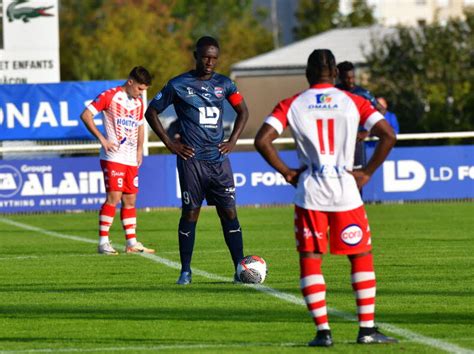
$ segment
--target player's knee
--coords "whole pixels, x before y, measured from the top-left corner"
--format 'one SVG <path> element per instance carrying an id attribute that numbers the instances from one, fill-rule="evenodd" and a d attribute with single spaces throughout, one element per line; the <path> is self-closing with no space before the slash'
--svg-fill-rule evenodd
<path id="1" fill-rule="evenodd" d="M 183 208 L 182 213 L 182 217 L 185 221 L 190 222 L 197 222 L 200 213 L 200 209 L 198 208 L 199 209 L 185 210 Z"/>

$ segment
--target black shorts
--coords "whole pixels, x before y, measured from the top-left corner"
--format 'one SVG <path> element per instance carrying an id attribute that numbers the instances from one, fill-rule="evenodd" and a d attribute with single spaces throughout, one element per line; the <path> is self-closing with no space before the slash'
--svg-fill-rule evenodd
<path id="1" fill-rule="evenodd" d="M 204 197 L 207 201 L 208 205 L 215 205 L 227 209 L 235 208 L 235 188 L 232 170 L 229 159 L 219 162 L 191 159 L 184 160 L 178 157 L 177 162 L 181 192 L 182 206 L 183 209 L 190 210 L 201 207 Z"/>
<path id="2" fill-rule="evenodd" d="M 365 167 L 366 165 L 366 157 L 365 142 L 363 141 L 357 141 L 356 143 L 354 161 L 353 169 L 360 169 Z"/>

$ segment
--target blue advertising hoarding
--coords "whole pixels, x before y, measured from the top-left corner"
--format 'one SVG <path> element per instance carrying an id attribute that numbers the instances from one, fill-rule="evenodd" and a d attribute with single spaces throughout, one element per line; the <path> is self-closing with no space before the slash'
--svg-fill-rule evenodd
<path id="1" fill-rule="evenodd" d="M 87 130 L 80 120 L 80 115 L 88 103 L 96 98 L 98 94 L 110 88 L 122 85 L 124 81 L 92 81 L 88 82 L 66 82 L 54 84 L 24 84 L 0 85 L 0 140 L 54 140 L 93 139 L 93 137 Z M 101 116 L 96 116 L 95 121 L 100 130 L 102 125 Z"/>
<path id="2" fill-rule="evenodd" d="M 31 212 L 72 210 L 94 210 L 99 208 L 105 199 L 105 191 L 98 157 L 77 157 L 34 160 L 18 160 L 0 161 L 0 213 Z M 443 147 L 402 147 L 394 149 L 385 163 L 375 174 L 364 190 L 363 196 L 366 201 L 428 200 L 461 199 L 474 198 L 474 146 L 445 146 Z M 281 175 L 276 172 L 255 152 L 237 152 L 230 155 L 237 192 L 237 201 L 239 205 L 276 204 L 289 204 L 293 201 L 294 188 L 286 183 Z M 156 155 L 146 157 L 140 169 L 138 202 L 137 208 L 176 207 L 181 206 L 179 185 L 176 167 L 176 155 Z M 291 166 L 298 166 L 296 151 L 284 151 L 281 156 Z"/>

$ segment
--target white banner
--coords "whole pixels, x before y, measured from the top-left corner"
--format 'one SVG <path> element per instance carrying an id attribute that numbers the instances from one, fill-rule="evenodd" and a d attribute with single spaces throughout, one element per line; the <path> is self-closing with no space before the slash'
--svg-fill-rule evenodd
<path id="1" fill-rule="evenodd" d="M 58 0 L 0 0 L 1 13 L 0 50 L 0 84 L 31 83 L 49 83 L 60 82 Z"/>

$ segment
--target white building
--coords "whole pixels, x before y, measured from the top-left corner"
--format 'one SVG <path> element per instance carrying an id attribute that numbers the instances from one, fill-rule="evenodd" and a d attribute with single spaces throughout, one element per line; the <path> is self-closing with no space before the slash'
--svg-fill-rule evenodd
<path id="1" fill-rule="evenodd" d="M 443 23 L 452 18 L 464 18 L 463 9 L 465 5 L 465 1 L 461 0 L 446 0 L 442 1 L 438 0 L 378 0 L 375 5 L 376 7 L 376 16 L 380 24 L 387 26 L 401 25 L 408 26 L 414 26 L 430 24 L 436 21 Z"/>

